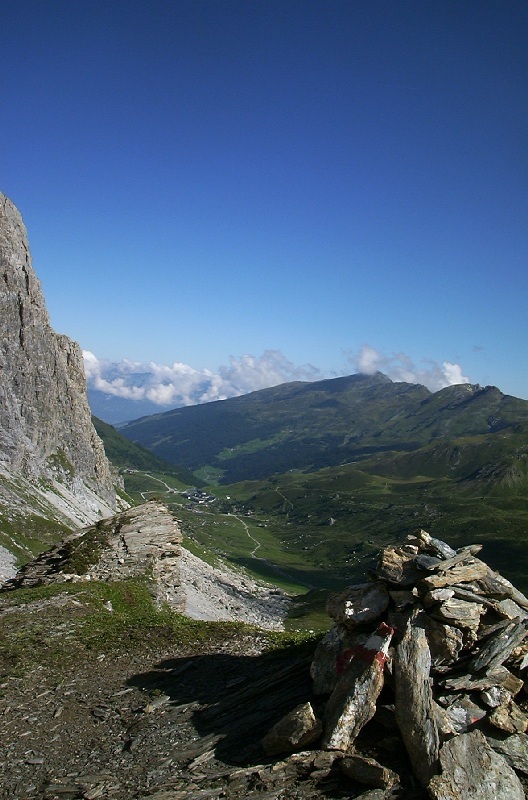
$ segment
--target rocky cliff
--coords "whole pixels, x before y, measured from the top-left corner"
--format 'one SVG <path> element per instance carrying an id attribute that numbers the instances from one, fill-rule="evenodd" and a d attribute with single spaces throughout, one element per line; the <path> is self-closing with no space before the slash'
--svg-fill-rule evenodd
<path id="1" fill-rule="evenodd" d="M 40 283 L 32 267 L 26 232 L 20 213 L 9 199 L 0 193 L 0 523 L 3 531 L 18 532 L 21 518 L 55 519 L 70 527 L 86 524 L 115 512 L 116 496 L 110 467 L 102 443 L 93 427 L 87 399 L 82 355 L 79 346 L 65 336 L 55 333 L 51 327 Z"/>

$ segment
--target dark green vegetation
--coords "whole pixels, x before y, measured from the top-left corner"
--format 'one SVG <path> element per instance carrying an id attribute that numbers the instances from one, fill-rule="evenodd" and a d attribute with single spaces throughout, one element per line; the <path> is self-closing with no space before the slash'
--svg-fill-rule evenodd
<path id="1" fill-rule="evenodd" d="M 420 476 L 403 480 L 361 472 L 349 466 L 324 470 L 308 475 L 286 475 L 263 482 L 248 482 L 231 486 L 229 490 L 249 512 L 269 520 L 287 553 L 299 553 L 327 582 L 319 581 L 316 575 L 309 575 L 314 586 L 334 585 L 362 577 L 379 547 L 399 541 L 419 526 L 457 547 L 476 542 L 485 544 L 483 559 L 524 590 L 528 590 L 526 549 L 528 538 L 528 508 L 524 493 L 504 495 L 502 489 L 498 492 L 482 490 L 481 485 Z"/>
<path id="2" fill-rule="evenodd" d="M 93 416 L 92 421 L 98 434 L 104 442 L 106 454 L 112 464 L 122 471 L 129 470 L 152 471 L 170 476 L 177 479 L 182 486 L 201 484 L 196 477 L 187 470 L 174 465 L 154 454 L 149 450 L 121 436 L 114 427 Z"/>
<path id="3" fill-rule="evenodd" d="M 80 537 L 73 537 L 65 541 L 59 552 L 62 570 L 67 573 L 73 573 L 79 575 L 83 575 L 87 573 L 90 567 L 97 563 L 104 549 L 108 544 L 110 537 L 114 532 L 114 526 L 111 522 L 100 520 L 86 534 Z"/>
<path id="4" fill-rule="evenodd" d="M 121 431 L 168 458 L 174 458 L 211 482 L 218 502 L 198 519 L 189 514 L 189 529 L 194 539 L 210 550 L 225 551 L 230 558 L 266 578 L 273 578 L 275 564 L 296 585 L 330 588 L 362 575 L 379 546 L 401 539 L 419 525 L 456 546 L 483 541 L 483 558 L 522 588 L 528 590 L 526 547 L 528 534 L 528 402 L 502 394 L 497 388 L 465 385 L 449 387 L 433 394 L 421 386 L 392 382 L 381 374 L 370 377 L 360 375 L 315 383 L 288 384 L 230 400 L 181 409 L 132 422 Z M 238 516 L 213 516 L 220 511 Z M 261 544 L 255 553 L 255 539 Z"/>
<path id="5" fill-rule="evenodd" d="M 179 409 L 134 421 L 120 429 L 122 434 L 171 462 L 210 476 L 207 482 L 230 483 L 264 478 L 292 470 L 314 471 L 321 468 L 361 461 L 377 455 L 414 452 L 431 443 L 485 436 L 494 442 L 513 436 L 521 437 L 523 444 L 528 443 L 528 402 L 504 395 L 497 388 L 462 385 L 449 387 L 433 394 L 424 387 L 414 384 L 394 383 L 379 373 L 374 376 L 359 375 L 312 383 L 291 383 L 228 400 Z"/>
<path id="6" fill-rule="evenodd" d="M 81 535 L 71 534 L 64 539 L 61 544 L 51 550 L 46 550 L 42 556 L 52 574 L 63 572 L 67 574 L 85 575 L 91 567 L 98 562 L 112 535 L 119 530 L 113 519 L 108 520 L 100 520 Z M 25 573 L 24 566 L 15 580 Z M 126 519 L 121 518 L 121 526 Z"/>
<path id="7" fill-rule="evenodd" d="M 71 531 L 68 527 L 57 522 L 49 520 L 36 514 L 21 515 L 11 511 L 7 514 L 0 511 L 0 544 L 15 555 L 19 564 L 25 563 L 29 559 L 52 546 L 70 533 Z"/>

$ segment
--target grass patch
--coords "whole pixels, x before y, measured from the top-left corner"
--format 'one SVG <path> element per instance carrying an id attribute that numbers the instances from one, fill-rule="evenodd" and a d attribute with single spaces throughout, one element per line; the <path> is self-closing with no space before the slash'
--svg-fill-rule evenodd
<path id="1" fill-rule="evenodd" d="M 0 544 L 13 553 L 17 558 L 18 565 L 22 565 L 49 548 L 71 533 L 71 528 L 63 524 L 45 518 L 35 513 L 31 513 L 26 515 L 18 514 L 6 509 L 5 511 L 0 511 Z"/>
<path id="2" fill-rule="evenodd" d="M 326 611 L 326 605 L 331 593 L 327 590 L 321 589 L 317 590 L 312 590 L 301 596 L 293 598 L 293 603 L 285 623 L 285 629 L 291 631 L 300 629 L 309 630 L 316 632 L 327 632 L 333 623 Z"/>
<path id="3" fill-rule="evenodd" d="M 232 459 L 244 454 L 251 454 L 272 446 L 284 440 L 288 435 L 283 431 L 279 431 L 274 435 L 265 439 L 259 437 L 232 447 L 224 448 L 217 456 L 218 460 L 221 461 Z"/>
<path id="4" fill-rule="evenodd" d="M 98 562 L 104 549 L 108 544 L 110 537 L 117 532 L 112 521 L 99 520 L 95 525 L 80 536 L 75 538 L 71 538 L 64 542 L 59 552 L 61 559 L 61 571 L 65 573 L 72 573 L 78 575 L 83 575 L 87 573 L 90 567 Z M 121 524 L 124 524 L 125 518 L 121 519 Z"/>
<path id="5" fill-rule="evenodd" d="M 47 461 L 50 467 L 54 472 L 59 471 L 71 478 L 75 477 L 75 469 L 69 460 L 65 452 L 59 447 L 56 452 L 48 457 Z"/>
<path id="6" fill-rule="evenodd" d="M 124 480 L 125 490 L 133 499 L 137 503 L 145 502 L 145 499 L 152 499 L 145 495 L 155 496 L 165 501 L 169 499 L 174 499 L 175 494 L 181 491 L 189 488 L 189 484 L 170 474 L 154 472 L 126 471 L 122 476 Z"/>
<path id="7" fill-rule="evenodd" d="M 314 637 L 302 632 L 270 632 L 240 623 L 199 621 L 190 619 L 165 608 L 158 608 L 155 604 L 147 578 L 108 583 L 100 582 L 49 585 L 30 589 L 22 589 L 0 595 L 0 605 L 5 611 L 0 617 L 0 677 L 22 675 L 37 667 L 51 670 L 59 676 L 77 667 L 80 660 L 96 659 L 100 655 L 156 654 L 168 650 L 188 653 L 213 651 L 244 637 L 257 637 L 264 651 L 275 651 L 312 642 Z"/>
<path id="8" fill-rule="evenodd" d="M 177 516 L 188 539 L 194 543 L 192 552 L 209 563 L 213 563 L 214 556 L 224 558 L 236 567 L 242 567 L 256 579 L 272 583 L 292 594 L 299 594 L 313 586 L 326 585 L 327 579 L 309 561 L 301 550 L 289 550 L 279 537 L 274 527 L 268 527 L 266 522 L 259 518 L 247 517 L 241 514 L 223 513 L 211 506 L 197 511 L 191 511 L 170 505 Z"/>
<path id="9" fill-rule="evenodd" d="M 202 483 L 213 486 L 219 485 L 225 473 L 225 470 L 208 464 L 206 464 L 193 473 Z"/>

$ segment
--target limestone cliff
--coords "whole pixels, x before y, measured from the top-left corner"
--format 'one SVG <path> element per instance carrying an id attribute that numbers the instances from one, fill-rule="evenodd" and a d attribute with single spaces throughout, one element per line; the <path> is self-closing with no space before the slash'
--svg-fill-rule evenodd
<path id="1" fill-rule="evenodd" d="M 110 465 L 105 455 L 103 445 L 93 426 L 87 399 L 82 355 L 78 345 L 65 336 L 55 333 L 51 327 L 40 283 L 32 267 L 26 232 L 20 213 L 9 199 L 0 193 L 0 514 L 13 522 L 13 516 L 36 514 L 45 519 L 54 518 L 71 527 L 86 524 L 114 512 L 117 500 Z"/>

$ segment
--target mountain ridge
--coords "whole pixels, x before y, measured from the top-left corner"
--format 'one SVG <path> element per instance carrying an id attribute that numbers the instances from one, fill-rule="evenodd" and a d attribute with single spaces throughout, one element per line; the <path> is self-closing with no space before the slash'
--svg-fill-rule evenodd
<path id="1" fill-rule="evenodd" d="M 434 393 L 419 384 L 395 383 L 380 372 L 372 376 L 359 374 L 314 382 L 295 382 L 260 390 L 239 397 L 178 409 L 138 419 L 119 427 L 120 433 L 169 461 L 196 472 L 206 465 L 217 470 L 220 482 L 229 483 L 244 479 L 259 479 L 291 469 L 311 470 L 365 458 L 384 451 L 412 451 L 438 440 L 468 436 L 525 434 L 528 429 L 528 402 L 502 393 L 497 387 L 463 384 L 447 387 Z"/>

